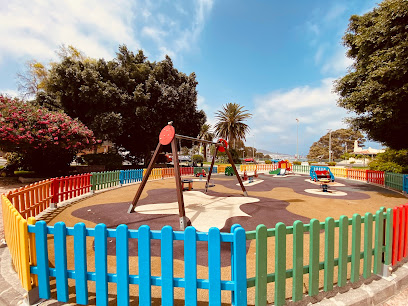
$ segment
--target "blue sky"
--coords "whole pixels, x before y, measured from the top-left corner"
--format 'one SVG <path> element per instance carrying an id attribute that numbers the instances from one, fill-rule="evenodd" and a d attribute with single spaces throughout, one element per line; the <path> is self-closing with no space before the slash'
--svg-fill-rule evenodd
<path id="1" fill-rule="evenodd" d="M 210 125 L 215 123 L 215 112 L 228 102 L 239 103 L 252 113 L 254 117 L 248 122 L 252 130 L 247 138 L 247 145 L 271 151 L 292 154 L 296 154 L 297 127 L 296 118 L 299 118 L 299 155 L 307 154 L 310 146 L 329 130 L 346 127 L 342 120 L 348 115 L 346 111 L 336 106 L 337 97 L 332 91 L 332 82 L 345 74 L 352 63 L 346 56 L 341 41 L 351 15 L 356 14 L 360 15 L 372 9 L 378 1 L 364 0 L 322 1 L 318 0 L 298 1 L 188 0 L 182 1 L 89 0 L 85 1 L 17 0 L 0 0 L 0 36 L 2 40 L 0 47 L 0 92 L 17 96 L 16 73 L 22 71 L 27 60 L 35 59 L 44 63 L 57 59 L 55 52 L 61 44 L 72 45 L 92 57 L 112 59 L 120 44 L 125 44 L 132 50 L 142 49 L 151 61 L 163 59 L 166 53 L 171 57 L 176 68 L 185 73 L 195 72 L 198 80 L 198 106 L 206 112 Z M 379 149 L 379 143 L 365 143 Z"/>

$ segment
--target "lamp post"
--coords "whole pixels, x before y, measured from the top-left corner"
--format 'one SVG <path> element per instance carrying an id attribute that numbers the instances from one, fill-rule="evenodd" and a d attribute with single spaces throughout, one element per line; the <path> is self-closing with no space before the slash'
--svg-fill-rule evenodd
<path id="1" fill-rule="evenodd" d="M 328 129 L 329 133 L 329 162 L 331 162 L 331 152 L 332 154 L 331 149 L 331 133 L 332 129 Z"/>
<path id="2" fill-rule="evenodd" d="M 296 152 L 296 160 L 300 159 L 299 158 L 298 149 L 298 131 L 299 123 L 299 119 L 296 118 L 297 124 L 297 137 Z"/>

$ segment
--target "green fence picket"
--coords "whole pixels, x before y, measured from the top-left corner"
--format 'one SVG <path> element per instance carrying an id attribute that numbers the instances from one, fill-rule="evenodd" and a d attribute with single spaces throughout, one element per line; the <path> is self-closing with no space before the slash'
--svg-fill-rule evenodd
<path id="1" fill-rule="evenodd" d="M 293 223 L 293 273 L 292 300 L 297 301 L 301 300 L 303 296 L 303 257 L 304 235 L 304 224 L 298 220 Z"/>
<path id="2" fill-rule="evenodd" d="M 382 273 L 382 264 L 383 242 L 383 232 L 384 220 L 383 209 L 381 209 L 376 212 L 375 221 L 375 229 L 374 260 L 374 268 L 373 270 L 374 274 L 378 274 Z"/>
<path id="3" fill-rule="evenodd" d="M 404 175 L 402 174 L 389 172 L 385 172 L 385 186 L 396 190 L 403 191 L 403 185 Z"/>
<path id="4" fill-rule="evenodd" d="M 256 231 L 256 265 L 255 288 L 255 301 L 256 305 L 262 306 L 267 304 L 267 227 L 262 224 L 257 226 Z"/>
<path id="5" fill-rule="evenodd" d="M 319 291 L 319 265 L 320 235 L 320 222 L 316 219 L 312 219 L 310 222 L 310 240 L 309 244 L 310 248 L 309 255 L 309 295 L 312 296 L 317 295 Z"/>
<path id="6" fill-rule="evenodd" d="M 373 251 L 372 244 L 373 222 L 373 215 L 370 213 L 366 213 L 364 219 L 364 256 L 363 277 L 366 279 L 370 277 L 371 276 L 372 260 L 372 249 Z"/>
<path id="7" fill-rule="evenodd" d="M 335 223 L 333 218 L 327 217 L 325 221 L 325 248 L 324 271 L 324 291 L 329 291 L 333 290 L 334 272 L 334 240 L 335 242 L 334 235 Z"/>
<path id="8" fill-rule="evenodd" d="M 275 225 L 275 235 L 275 305 L 285 305 L 286 287 L 286 227 L 284 223 L 280 222 Z"/>
<path id="9" fill-rule="evenodd" d="M 338 287 L 342 287 L 346 284 L 347 280 L 347 273 L 348 251 L 348 220 L 347 216 L 341 216 L 339 222 L 339 250 L 338 273 Z"/>
<path id="10" fill-rule="evenodd" d="M 392 244 L 393 240 L 392 238 L 393 232 L 393 209 L 389 208 L 387 209 L 386 218 L 386 228 L 385 233 L 386 231 L 385 240 L 385 253 L 384 262 L 387 266 L 391 264 L 392 254 L 392 248 L 393 248 Z"/>
<path id="11" fill-rule="evenodd" d="M 352 243 L 351 266 L 351 282 L 354 283 L 358 281 L 359 280 L 360 272 L 360 256 L 361 250 L 360 252 L 361 238 L 361 216 L 358 214 L 354 214 L 352 220 Z"/>

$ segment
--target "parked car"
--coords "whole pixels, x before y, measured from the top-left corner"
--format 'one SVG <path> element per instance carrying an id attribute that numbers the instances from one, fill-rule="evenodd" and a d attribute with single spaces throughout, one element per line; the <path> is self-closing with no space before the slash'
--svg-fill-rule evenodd
<path id="1" fill-rule="evenodd" d="M 190 162 L 192 161 L 191 156 L 185 155 L 179 155 L 178 158 L 180 162 Z"/>

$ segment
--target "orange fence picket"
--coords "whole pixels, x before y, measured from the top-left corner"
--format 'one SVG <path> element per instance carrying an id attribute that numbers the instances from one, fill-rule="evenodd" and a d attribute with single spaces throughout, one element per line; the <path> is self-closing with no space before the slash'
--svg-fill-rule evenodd
<path id="1" fill-rule="evenodd" d="M 347 178 L 350 179 L 358 180 L 363 181 L 367 181 L 367 174 L 366 170 L 360 169 L 347 169 Z"/>
<path id="2" fill-rule="evenodd" d="M 52 192 L 51 188 L 53 179 L 50 179 L 35 183 L 15 190 L 8 193 L 7 197 L 23 218 L 33 217 L 46 209 L 50 206 L 52 198 Z"/>

